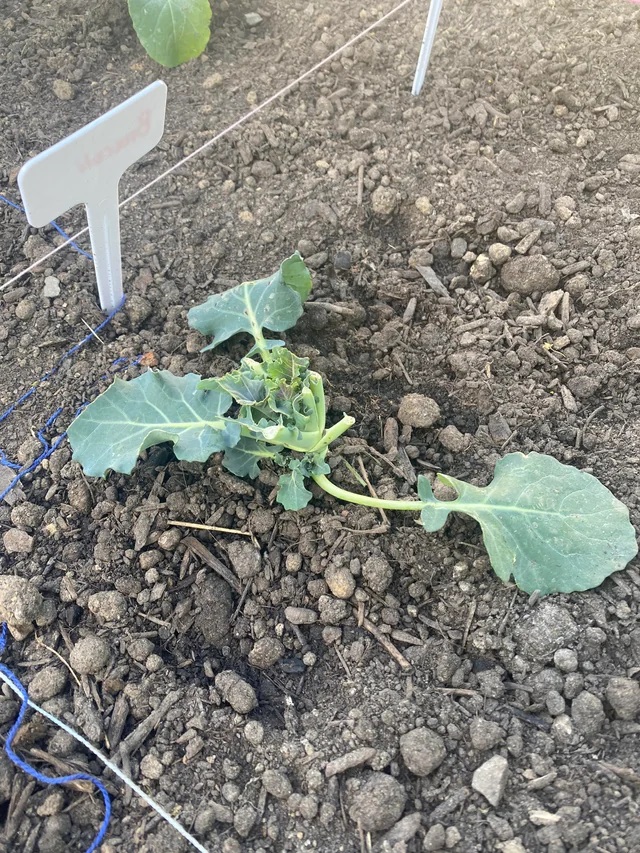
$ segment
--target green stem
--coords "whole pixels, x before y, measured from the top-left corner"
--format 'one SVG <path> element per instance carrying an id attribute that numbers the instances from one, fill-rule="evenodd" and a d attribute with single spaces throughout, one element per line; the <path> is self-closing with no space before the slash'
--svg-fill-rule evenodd
<path id="1" fill-rule="evenodd" d="M 330 481 L 325 475 L 319 474 L 313 474 L 312 478 L 324 491 L 340 500 L 358 505 L 394 511 L 420 511 L 429 504 L 419 501 L 410 501 L 390 500 L 380 499 L 365 495 L 361 495 L 341 488 Z"/>
<path id="2" fill-rule="evenodd" d="M 326 431 L 318 443 L 313 448 L 311 452 L 316 453 L 326 449 L 329 445 L 350 428 L 355 423 L 355 419 L 351 416 L 345 415 L 340 421 Z"/>

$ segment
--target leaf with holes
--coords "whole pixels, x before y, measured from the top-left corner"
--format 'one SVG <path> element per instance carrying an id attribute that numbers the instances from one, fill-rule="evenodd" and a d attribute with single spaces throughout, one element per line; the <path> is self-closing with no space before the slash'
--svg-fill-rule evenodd
<path id="1" fill-rule="evenodd" d="M 208 0 L 128 0 L 129 11 L 135 31 L 142 45 L 150 57 L 165 67 L 171 68 L 186 62 L 200 55 L 204 50 L 210 37 L 211 6 Z"/>
<path id="2" fill-rule="evenodd" d="M 467 513 L 480 523 L 484 540 L 493 568 L 501 579 L 507 583 L 512 575 L 517 586 L 529 593 L 573 592 L 594 588 L 613 572 L 623 569 L 638 551 L 634 528 L 630 523 L 628 510 L 608 489 L 589 473 L 562 464 L 552 457 L 536 453 L 527 454 L 511 453 L 496 463 L 494 480 L 486 487 L 477 487 L 440 473 L 437 478 L 457 491 L 459 497 L 452 501 L 436 501 L 427 478 L 419 477 L 418 492 L 422 502 L 421 521 L 428 531 L 441 529 L 451 511 Z"/>
<path id="3" fill-rule="evenodd" d="M 178 459 L 203 462 L 213 453 L 234 446 L 240 438 L 241 428 L 237 422 L 222 417 L 232 403 L 231 396 L 223 391 L 203 391 L 196 389 L 201 377 L 193 373 L 178 378 L 167 371 L 150 371 L 133 380 L 125 381 L 118 379 L 102 394 L 83 410 L 69 428 L 68 434 L 73 450 L 73 458 L 80 463 L 88 476 L 104 476 L 109 469 L 130 474 L 140 453 L 151 446 L 165 442 L 173 443 L 173 451 Z"/>
<path id="4" fill-rule="evenodd" d="M 239 332 L 247 332 L 258 342 L 263 341 L 262 328 L 275 332 L 281 332 L 293 326 L 302 314 L 303 304 L 311 290 L 311 277 L 300 255 L 296 253 L 282 263 L 279 270 L 270 277 L 241 284 L 226 291 L 209 297 L 205 303 L 191 308 L 188 314 L 188 321 L 191 327 L 208 336 L 213 336 L 214 340 L 205 350 L 212 349 Z"/>

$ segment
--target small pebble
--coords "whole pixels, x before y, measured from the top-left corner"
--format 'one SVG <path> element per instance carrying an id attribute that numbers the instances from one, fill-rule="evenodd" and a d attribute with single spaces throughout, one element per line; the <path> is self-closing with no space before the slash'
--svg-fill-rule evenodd
<path id="1" fill-rule="evenodd" d="M 354 594 L 356 586 L 356 581 L 349 569 L 345 566 L 329 565 L 325 571 L 324 577 L 330 590 L 335 597 L 341 599 L 349 599 Z"/>
<path id="2" fill-rule="evenodd" d="M 24 639 L 33 629 L 33 623 L 41 614 L 43 610 L 43 599 L 40 593 L 33 584 L 22 578 L 12 575 L 0 575 L 0 622 L 6 622 L 12 635 L 19 640 Z"/>
<path id="3" fill-rule="evenodd" d="M 613 709 L 618 718 L 624 720 L 633 720 L 640 711 L 640 684 L 636 681 L 632 679 L 624 677 L 612 677 L 609 681 L 606 688 L 605 693 L 607 700 Z"/>
<path id="4" fill-rule="evenodd" d="M 373 213 L 377 216 L 382 217 L 387 217 L 394 213 L 398 202 L 398 193 L 390 187 L 378 186 L 373 192 L 371 196 L 371 204 Z"/>
<path id="5" fill-rule="evenodd" d="M 565 673 L 574 672 L 578 669 L 578 658 L 577 654 L 574 650 L 566 648 L 561 648 L 556 651 L 553 658 L 556 668 Z"/>
<path id="6" fill-rule="evenodd" d="M 508 261 L 511 256 L 511 248 L 503 243 L 494 243 L 489 246 L 488 253 L 490 259 L 494 266 L 501 266 Z"/>
<path id="7" fill-rule="evenodd" d="M 453 453 L 460 453 L 465 451 L 469 445 L 469 437 L 460 432 L 455 425 L 449 424 L 439 432 L 438 439 L 442 445 Z"/>
<path id="8" fill-rule="evenodd" d="M 426 853 L 430 853 L 444 849 L 446 842 L 446 833 L 445 828 L 441 823 L 436 823 L 428 829 L 423 842 L 423 849 Z"/>
<path id="9" fill-rule="evenodd" d="M 373 555 L 365 561 L 362 567 L 362 577 L 364 582 L 369 588 L 375 592 L 380 593 L 384 592 L 390 584 L 393 577 L 393 570 L 387 559 L 382 555 Z"/>
<path id="10" fill-rule="evenodd" d="M 140 771 L 145 778 L 153 780 L 159 780 L 166 773 L 165 768 L 161 761 L 154 754 L 149 753 L 140 760 Z"/>
<path id="11" fill-rule="evenodd" d="M 261 566 L 261 561 L 260 552 L 249 542 L 234 541 L 228 544 L 227 552 L 233 568 L 238 577 L 242 580 L 246 580 L 253 577 L 259 573 Z"/>
<path id="12" fill-rule="evenodd" d="M 28 688 L 29 697 L 35 702 L 40 704 L 54 697 L 63 691 L 67 683 L 67 671 L 59 666 L 55 665 L 49 665 L 36 673 L 29 683 Z"/>
<path id="13" fill-rule="evenodd" d="M 251 720 L 244 726 L 244 735 L 247 741 L 253 746 L 259 746 L 262 742 L 264 738 L 264 726 L 260 721 Z"/>
<path id="14" fill-rule="evenodd" d="M 469 729 L 471 741 L 473 748 L 479 751 L 485 751 L 494 747 L 503 741 L 505 733 L 501 726 L 494 722 L 480 718 L 476 718 L 472 722 Z"/>
<path id="15" fill-rule="evenodd" d="M 285 608 L 284 613 L 285 618 L 292 624 L 296 625 L 313 624 L 318 621 L 318 614 L 313 610 L 306 608 L 289 606 Z"/>
<path id="16" fill-rule="evenodd" d="M 34 537 L 22 530 L 11 528 L 3 534 L 3 541 L 5 549 L 8 554 L 15 553 L 31 553 L 34 548 Z"/>
<path id="17" fill-rule="evenodd" d="M 44 280 L 44 285 L 42 291 L 42 297 L 52 299 L 58 297 L 60 294 L 60 282 L 58 278 L 54 276 L 47 276 Z"/>
<path id="18" fill-rule="evenodd" d="M 495 755 L 477 768 L 473 775 L 471 785 L 474 790 L 482 795 L 492 806 L 497 807 L 501 800 L 506 786 L 508 771 L 508 764 L 507 759 L 499 755 Z"/>
<path id="19" fill-rule="evenodd" d="M 580 693 L 573 701 L 571 707 L 571 718 L 573 723 L 578 731 L 585 735 L 591 735 L 599 732 L 605 720 L 605 715 L 602 701 L 594 694 L 585 690 Z"/>

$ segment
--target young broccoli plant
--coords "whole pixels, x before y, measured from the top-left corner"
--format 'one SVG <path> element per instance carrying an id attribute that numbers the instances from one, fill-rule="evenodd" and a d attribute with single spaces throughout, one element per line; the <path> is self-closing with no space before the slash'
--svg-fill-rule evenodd
<path id="1" fill-rule="evenodd" d="M 263 463 L 281 468 L 276 500 L 287 510 L 303 509 L 313 497 L 305 484 L 309 479 L 338 500 L 388 510 L 417 512 L 426 531 L 440 530 L 452 511 L 465 513 L 479 522 L 492 566 L 503 582 L 512 578 L 525 592 L 570 592 L 598 586 L 610 573 L 623 568 L 639 550 L 627 508 L 594 477 L 542 454 L 510 453 L 497 463 L 493 482 L 481 488 L 439 473 L 438 479 L 453 487 L 459 497 L 451 501 L 436 500 L 427 477 L 418 477 L 418 500 L 385 500 L 348 491 L 331 482 L 326 458 L 331 444 L 355 423 L 348 414 L 328 427 L 322 377 L 286 347 L 282 340 L 265 338 L 264 331 L 283 332 L 295 324 L 312 289 L 311 277 L 299 254 L 294 254 L 269 278 L 243 283 L 189 310 L 189 325 L 212 339 L 208 351 L 240 332 L 250 334 L 254 343 L 238 368 L 220 377 L 204 378 L 192 373 L 180 378 L 166 371 L 150 371 L 131 381 L 118 380 L 79 414 L 68 430 L 74 456 L 89 476 L 105 476 L 109 470 L 130 474 L 141 452 L 162 442 L 171 442 L 177 459 L 201 462 L 221 451 L 223 465 L 236 476 L 256 478 Z"/>

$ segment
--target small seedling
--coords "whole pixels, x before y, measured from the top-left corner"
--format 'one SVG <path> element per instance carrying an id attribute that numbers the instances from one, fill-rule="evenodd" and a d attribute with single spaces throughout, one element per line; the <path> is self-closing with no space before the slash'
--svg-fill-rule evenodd
<path id="1" fill-rule="evenodd" d="M 199 56 L 204 50 L 210 38 L 211 9 L 209 0 L 128 0 L 129 11 L 133 25 L 140 42 L 150 57 L 163 66 L 172 68 Z"/>
<path id="2" fill-rule="evenodd" d="M 327 455 L 331 444 L 355 423 L 349 415 L 328 426 L 322 377 L 286 347 L 282 340 L 265 338 L 264 330 L 280 333 L 296 324 L 312 286 L 310 274 L 298 253 L 284 261 L 274 276 L 236 286 L 189 310 L 189 325 L 213 339 L 206 349 L 211 350 L 238 333 L 248 333 L 255 342 L 238 368 L 222 376 L 203 379 L 194 373 L 179 378 L 167 371 L 150 371 L 131 381 L 118 380 L 81 413 L 68 430 L 75 457 L 89 476 L 105 476 L 108 470 L 130 474 L 141 452 L 162 442 L 171 442 L 177 459 L 204 462 L 214 453 L 222 452 L 222 464 L 236 476 L 255 477 L 264 463 L 281 469 L 276 500 L 288 510 L 303 509 L 313 497 L 305 483 L 310 479 L 330 495 L 345 502 L 388 510 L 417 512 L 424 528 L 431 532 L 441 529 L 452 511 L 465 513 L 479 522 L 493 569 L 505 583 L 512 577 L 525 592 L 570 592 L 592 588 L 628 563 L 639 550 L 627 508 L 593 476 L 538 453 L 510 453 L 497 463 L 493 482 L 482 488 L 439 473 L 438 479 L 455 490 L 459 497 L 450 501 L 437 500 L 425 475 L 418 478 L 418 500 L 384 500 L 346 490 L 331 482 Z"/>

